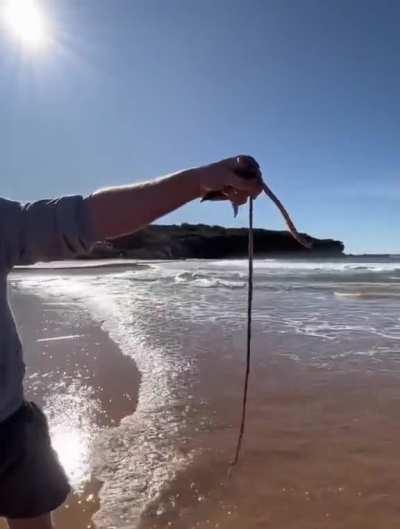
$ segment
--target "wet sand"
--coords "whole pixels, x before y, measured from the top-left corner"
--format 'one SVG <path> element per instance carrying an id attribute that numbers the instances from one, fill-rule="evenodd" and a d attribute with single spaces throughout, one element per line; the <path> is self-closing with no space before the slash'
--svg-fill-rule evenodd
<path id="1" fill-rule="evenodd" d="M 187 528 L 250 529 L 393 529 L 399 526 L 400 463 L 398 453 L 400 442 L 400 384 L 399 353 L 380 358 L 365 356 L 342 358 L 317 366 L 291 354 L 277 354 L 264 339 L 256 339 L 248 407 L 248 417 L 241 461 L 228 480 L 227 469 L 234 451 L 240 412 L 243 365 L 234 359 L 243 352 L 242 335 L 233 334 L 231 341 L 222 343 L 218 334 L 212 335 L 208 329 L 203 337 L 196 335 L 196 342 L 210 353 L 215 347 L 215 355 L 205 354 L 198 367 L 199 384 L 209 397 L 203 409 L 211 420 L 200 425 L 181 449 L 196 454 L 192 463 L 162 490 L 160 498 L 145 511 L 139 529 Z M 140 377 L 133 361 L 123 356 L 118 348 L 98 326 L 69 303 L 53 303 L 19 292 L 14 292 L 13 299 L 17 319 L 24 339 L 27 370 L 27 395 L 48 407 L 51 424 L 56 424 L 59 407 L 50 394 L 61 380 L 69 387 L 74 381 L 92 390 L 82 392 L 83 407 L 78 412 L 88 409 L 88 422 L 94 438 L 99 430 L 116 424 L 135 409 Z M 97 493 L 101 484 L 91 479 L 88 472 L 83 472 L 78 490 L 56 514 L 58 529 L 87 529 L 92 527 L 91 517 L 100 504 Z M 181 337 L 189 352 L 192 338 L 188 335 Z M 67 399 L 71 396 L 62 385 L 60 391 Z M 97 403 L 90 413 L 91 402 Z"/>
<path id="2" fill-rule="evenodd" d="M 240 462 L 229 479 L 227 472 L 234 450 L 237 430 L 231 426 L 238 423 L 239 409 L 233 406 L 217 410 L 218 420 L 212 431 L 204 432 L 197 447 L 201 452 L 194 466 L 170 485 L 159 502 L 147 511 L 139 529 L 170 527 L 183 529 L 188 527 L 230 529 L 319 529 L 323 528 L 356 529 L 397 528 L 399 524 L 400 461 L 398 455 L 400 439 L 400 396 L 398 372 L 374 374 L 368 361 L 360 361 L 357 367 L 338 374 L 301 366 L 297 362 L 280 358 L 256 370 L 253 376 L 246 433 Z"/>
<path id="3" fill-rule="evenodd" d="M 69 302 L 49 303 L 38 297 L 13 290 L 11 300 L 24 346 L 26 369 L 25 389 L 27 398 L 44 407 L 49 419 L 51 431 L 59 426 L 69 428 L 68 422 L 71 417 L 73 430 L 73 413 L 83 414 L 78 418 L 94 439 L 101 429 L 118 425 L 122 418 L 133 413 L 136 407 L 140 376 L 133 361 L 122 354 L 114 342 L 91 320 Z M 90 519 L 98 509 L 99 503 L 98 494 L 101 484 L 88 473 L 79 476 L 79 455 L 71 458 L 67 452 L 65 465 L 67 472 L 78 473 L 77 489 L 70 495 L 65 503 L 55 514 L 57 529 L 90 529 L 94 527 Z M 64 464 L 63 450 L 68 451 L 68 443 L 71 439 L 67 437 L 65 446 L 59 442 L 59 457 Z M 77 383 L 85 388 L 85 392 L 72 395 Z M 88 396 L 95 404 L 92 408 L 83 401 Z M 84 451 L 88 447 L 80 446 L 78 437 L 76 449 Z M 58 392 L 62 403 L 53 397 Z M 93 454 L 88 454 L 90 465 Z M 4 529 L 1 519 L 0 528 Z M 76 402 L 71 401 L 71 395 Z M 67 408 L 72 402 L 72 408 Z M 66 390 L 72 388 L 71 393 Z"/>

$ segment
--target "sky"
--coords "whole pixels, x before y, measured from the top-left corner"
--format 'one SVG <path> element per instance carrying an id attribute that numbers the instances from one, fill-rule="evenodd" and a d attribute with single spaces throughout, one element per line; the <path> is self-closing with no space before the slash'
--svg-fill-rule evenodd
<path id="1" fill-rule="evenodd" d="M 3 23 L 0 27 L 0 195 L 24 201 L 70 194 L 87 194 L 101 187 L 142 181 L 185 168 L 200 165 L 240 153 L 254 155 L 262 166 L 264 178 L 289 209 L 299 229 L 316 237 L 342 239 L 348 252 L 400 253 L 400 2 L 383 0 L 167 0 L 36 0 L 48 19 L 49 37 L 47 45 L 38 51 L 22 44 Z M 198 200 L 159 220 L 163 223 L 197 222 L 230 226 L 247 225 L 246 207 L 235 220 L 227 203 L 200 204 Z M 282 219 L 266 199 L 258 199 L 255 210 L 255 226 L 270 229 L 284 229 Z"/>

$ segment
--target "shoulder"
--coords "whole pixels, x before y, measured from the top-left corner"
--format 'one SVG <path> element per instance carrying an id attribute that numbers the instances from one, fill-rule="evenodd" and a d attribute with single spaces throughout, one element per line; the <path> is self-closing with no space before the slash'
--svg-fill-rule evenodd
<path id="1" fill-rule="evenodd" d="M 2 197 L 0 197 L 0 213 L 6 214 L 8 213 L 12 214 L 16 212 L 22 210 L 23 206 L 20 202 L 12 200 Z"/>

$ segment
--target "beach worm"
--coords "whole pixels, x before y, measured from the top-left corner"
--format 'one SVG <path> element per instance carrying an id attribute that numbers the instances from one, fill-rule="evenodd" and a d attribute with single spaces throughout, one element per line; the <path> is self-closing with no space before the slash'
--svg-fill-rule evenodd
<path id="1" fill-rule="evenodd" d="M 246 347 L 246 367 L 243 394 L 241 418 L 239 433 L 234 457 L 230 465 L 228 472 L 228 477 L 230 474 L 239 461 L 242 443 L 245 430 L 247 407 L 248 388 L 251 363 L 252 318 L 253 292 L 253 270 L 254 254 L 253 209 L 253 198 L 249 198 L 249 216 L 248 239 L 248 287 L 247 310 L 247 324 Z M 273 201 L 280 211 L 284 218 L 291 234 L 300 244 L 307 248 L 311 248 L 312 244 L 299 234 L 287 211 L 280 201 L 264 182 L 262 182 L 263 189 L 266 195 Z"/>
<path id="2" fill-rule="evenodd" d="M 262 180 L 262 185 L 264 193 L 268 196 L 277 207 L 281 213 L 288 227 L 289 231 L 294 238 L 300 244 L 306 248 L 311 249 L 312 247 L 312 242 L 307 240 L 298 232 L 287 211 L 281 202 L 268 186 Z"/>
<path id="3" fill-rule="evenodd" d="M 236 158 L 236 168 L 234 172 L 239 176 L 245 179 L 257 179 L 260 183 L 265 194 L 276 206 L 282 215 L 287 225 L 289 231 L 295 240 L 301 245 L 306 248 L 312 248 L 312 243 L 304 238 L 297 230 L 286 209 L 278 198 L 266 184 L 263 179 L 259 165 L 253 157 L 241 155 Z M 214 200 L 228 200 L 227 196 L 222 189 L 221 191 L 213 191 L 206 194 L 202 199 L 202 201 Z M 232 202 L 235 218 L 238 212 L 238 206 L 233 203 Z"/>
<path id="4" fill-rule="evenodd" d="M 248 286 L 247 309 L 246 359 L 246 366 L 243 392 L 241 418 L 240 427 L 234 457 L 228 469 L 228 477 L 239 461 L 246 422 L 247 404 L 251 358 L 252 322 L 253 288 L 254 237 L 253 218 L 254 214 L 253 205 L 254 198 L 250 197 L 249 202 L 248 252 Z M 312 248 L 312 242 L 305 239 L 297 230 L 286 209 L 282 203 L 262 179 L 258 164 L 255 160 L 250 157 L 241 157 L 247 164 L 247 168 L 243 168 L 237 173 L 246 178 L 256 178 L 260 179 L 264 193 L 276 205 L 283 217 L 292 236 L 299 244 L 308 249 Z M 227 198 L 223 192 L 210 192 L 201 200 L 226 200 Z M 236 217 L 238 210 L 238 206 L 233 204 L 234 213 Z"/>
<path id="5" fill-rule="evenodd" d="M 243 394 L 241 417 L 240 427 L 237 441 L 234 459 L 232 461 L 228 470 L 228 477 L 239 461 L 241 449 L 245 428 L 247 408 L 247 401 L 249 380 L 251 361 L 252 318 L 253 290 L 253 269 L 254 247 L 253 220 L 253 199 L 249 198 L 249 217 L 248 240 L 248 287 L 247 310 L 247 325 L 246 348 L 246 367 L 244 383 Z"/>

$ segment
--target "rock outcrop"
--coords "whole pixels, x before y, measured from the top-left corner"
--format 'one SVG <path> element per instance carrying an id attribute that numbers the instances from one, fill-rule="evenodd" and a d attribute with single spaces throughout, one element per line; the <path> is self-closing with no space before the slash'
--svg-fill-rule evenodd
<path id="1" fill-rule="evenodd" d="M 152 225 L 132 235 L 120 238 L 109 243 L 103 243 L 96 246 L 91 256 L 95 258 L 106 257 L 122 257 L 142 259 L 214 258 L 212 259 L 243 257 L 247 255 L 248 233 L 246 228 L 228 228 L 217 226 L 183 224 L 181 225 Z M 257 256 L 314 257 L 319 256 L 323 257 L 342 256 L 344 251 L 344 244 L 340 241 L 329 239 L 319 239 L 303 234 L 306 239 L 312 241 L 314 247 L 310 250 L 306 250 L 286 231 L 276 231 L 260 229 L 254 229 L 254 248 Z"/>

